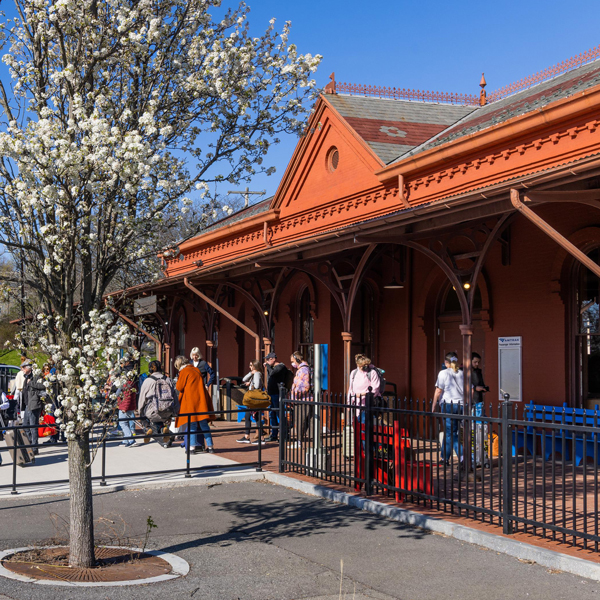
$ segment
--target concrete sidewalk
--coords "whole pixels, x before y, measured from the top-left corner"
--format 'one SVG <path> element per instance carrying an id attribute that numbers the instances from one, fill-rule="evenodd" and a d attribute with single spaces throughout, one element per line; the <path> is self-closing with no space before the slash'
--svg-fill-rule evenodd
<path id="1" fill-rule="evenodd" d="M 169 484 L 184 478 L 184 473 L 155 473 L 148 475 L 131 475 L 138 473 L 186 469 L 186 452 L 176 443 L 170 448 L 164 448 L 154 441 L 148 444 L 143 444 L 143 438 L 139 437 L 135 446 L 129 447 L 120 446 L 120 439 L 112 439 L 107 442 L 106 455 L 106 466 L 107 484 L 110 488 L 134 485 Z M 40 485 L 32 485 L 44 482 L 55 482 L 68 479 L 68 470 L 67 449 L 65 445 L 52 445 L 45 443 L 40 446 L 35 465 L 17 466 L 18 494 L 27 496 L 68 493 L 68 483 L 44 483 Z M 204 454 L 190 455 L 190 467 L 195 468 L 205 468 L 214 476 L 224 473 L 233 469 L 237 472 L 255 472 L 255 467 L 240 467 L 238 462 L 216 454 Z M 10 497 L 13 474 L 12 460 L 4 442 L 0 442 L 3 463 L 0 467 L 0 497 Z M 101 476 L 102 460 L 100 449 L 92 465 L 92 476 Z M 100 490 L 100 482 L 96 480 L 93 485 Z"/>
<path id="2" fill-rule="evenodd" d="M 137 588 L 58 588 L 0 580 L 0 594 L 15 600 L 146 600 L 150 597 L 174 599 L 237 600 L 269 599 L 352 600 L 454 600 L 504 600 L 508 598 L 535 600 L 597 599 L 600 583 L 553 571 L 457 540 L 427 532 L 346 506 L 311 497 L 290 489 L 265 483 L 239 483 L 208 486 L 101 493 L 95 496 L 95 519 L 126 523 L 127 535 L 142 537 L 149 514 L 159 526 L 149 541 L 152 548 L 176 553 L 191 564 L 190 574 L 183 579 Z M 63 520 L 69 515 L 67 498 L 24 498 L 0 499 L 0 549 L 11 548 L 62 535 Z"/>

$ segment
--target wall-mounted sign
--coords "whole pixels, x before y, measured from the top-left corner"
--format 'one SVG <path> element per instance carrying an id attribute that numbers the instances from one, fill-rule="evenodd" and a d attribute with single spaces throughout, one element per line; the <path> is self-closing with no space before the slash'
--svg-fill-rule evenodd
<path id="1" fill-rule="evenodd" d="M 157 298 L 156 294 L 151 296 L 143 297 L 134 300 L 134 315 L 139 316 L 151 314 L 155 314 L 157 311 Z"/>
<path id="2" fill-rule="evenodd" d="M 511 401 L 522 401 L 522 338 L 519 336 L 506 336 L 498 338 L 498 363 L 499 385 L 499 399 L 503 400 L 503 392 L 508 393 Z"/>

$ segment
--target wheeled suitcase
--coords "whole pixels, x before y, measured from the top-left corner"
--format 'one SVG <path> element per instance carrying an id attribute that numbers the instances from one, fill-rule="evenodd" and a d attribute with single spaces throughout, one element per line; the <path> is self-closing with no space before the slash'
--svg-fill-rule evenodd
<path id="1" fill-rule="evenodd" d="M 16 462 L 18 466 L 23 466 L 35 462 L 33 448 L 29 447 L 22 447 L 30 444 L 29 438 L 23 434 L 23 430 L 20 429 L 5 431 L 5 442 L 13 461 L 15 461 L 15 447 L 16 445 Z M 6 426 L 1 416 L 0 417 L 0 424 L 3 428 Z M 15 444 L 15 438 L 18 442 Z"/>

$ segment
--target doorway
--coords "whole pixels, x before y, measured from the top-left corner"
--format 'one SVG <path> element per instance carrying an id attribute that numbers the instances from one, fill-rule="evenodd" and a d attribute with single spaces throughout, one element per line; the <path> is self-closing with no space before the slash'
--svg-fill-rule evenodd
<path id="1" fill-rule="evenodd" d="M 450 284 L 442 295 L 438 313 L 437 326 L 437 357 L 436 372 L 444 368 L 444 358 L 447 353 L 453 351 L 457 353 L 459 358 L 459 365 L 463 365 L 464 359 L 462 352 L 462 336 L 460 332 L 460 326 L 462 322 L 462 315 L 457 293 Z M 485 369 L 485 332 L 481 324 L 480 313 L 482 302 L 480 291 L 478 287 L 475 292 L 473 316 L 473 322 L 472 351 L 481 355 L 482 369 Z"/>

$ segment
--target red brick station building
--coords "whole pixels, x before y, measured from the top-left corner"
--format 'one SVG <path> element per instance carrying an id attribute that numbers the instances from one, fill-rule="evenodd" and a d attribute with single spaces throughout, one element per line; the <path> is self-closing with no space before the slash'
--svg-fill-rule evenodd
<path id="1" fill-rule="evenodd" d="M 241 210 L 180 245 L 176 255 L 164 260 L 165 277 L 130 289 L 114 306 L 140 326 L 127 303 L 133 300 L 155 312 L 142 317 L 141 328 L 157 342 L 160 354 L 172 372 L 173 357 L 198 345 L 222 377 L 246 374 L 249 361 L 273 349 L 288 366 L 290 353 L 298 348 L 311 360 L 314 344 L 328 344 L 329 390 L 343 392 L 357 352 L 366 353 L 397 386 L 399 397 L 430 398 L 445 352 L 456 350 L 469 377 L 471 349 L 481 354 L 491 400 L 498 400 L 503 380 L 518 401 L 578 407 L 600 403 L 600 329 L 599 325 L 600 223 L 600 47 L 486 96 L 484 78 L 480 95 L 472 96 L 341 84 L 333 77 L 318 100 L 274 196 Z"/>

